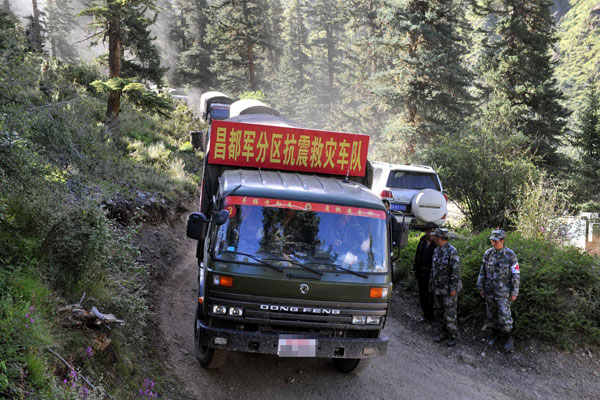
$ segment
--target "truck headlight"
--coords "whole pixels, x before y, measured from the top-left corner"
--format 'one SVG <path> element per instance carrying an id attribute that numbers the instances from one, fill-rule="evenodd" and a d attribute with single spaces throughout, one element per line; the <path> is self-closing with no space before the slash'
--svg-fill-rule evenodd
<path id="1" fill-rule="evenodd" d="M 229 310 L 228 315 L 231 316 L 241 317 L 243 314 L 243 310 L 242 308 L 234 307 L 230 307 Z"/>
<path id="2" fill-rule="evenodd" d="M 353 316 L 352 319 L 352 324 L 363 325 L 364 325 L 366 321 L 366 317 L 364 316 Z"/>
<path id="3" fill-rule="evenodd" d="M 381 317 L 379 316 L 367 316 L 366 320 L 366 324 L 371 325 L 379 325 L 381 321 Z"/>
<path id="4" fill-rule="evenodd" d="M 227 307 L 219 305 L 214 305 L 213 308 L 213 312 L 214 314 L 218 314 L 225 315 L 227 312 Z"/>

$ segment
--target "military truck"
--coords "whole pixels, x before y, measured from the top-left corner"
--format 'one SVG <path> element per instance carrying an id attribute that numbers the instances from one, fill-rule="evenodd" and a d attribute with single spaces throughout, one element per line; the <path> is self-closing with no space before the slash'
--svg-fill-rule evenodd
<path id="1" fill-rule="evenodd" d="M 228 96 L 218 91 L 209 91 L 201 95 L 200 102 L 200 112 L 203 120 L 207 121 L 209 123 L 213 120 L 220 120 L 227 119 L 229 116 L 230 105 L 235 101 Z"/>
<path id="2" fill-rule="evenodd" d="M 370 359 L 385 354 L 389 340 L 382 332 L 387 318 L 392 290 L 390 253 L 391 245 L 386 210 L 380 198 L 369 190 L 372 171 L 366 160 L 369 136 L 305 129 L 260 107 L 257 114 L 247 114 L 243 111 L 225 121 L 212 121 L 209 134 L 202 187 L 200 212 L 189 214 L 187 236 L 198 241 L 198 301 L 194 324 L 195 354 L 203 368 L 218 368 L 223 366 L 230 351 L 269 354 L 285 357 L 315 357 L 332 359 L 334 366 L 342 372 L 357 372 L 365 368 Z"/>

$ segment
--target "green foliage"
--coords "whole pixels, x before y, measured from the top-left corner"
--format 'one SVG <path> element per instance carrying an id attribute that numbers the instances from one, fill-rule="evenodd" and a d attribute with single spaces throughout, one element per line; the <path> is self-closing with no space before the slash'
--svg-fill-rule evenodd
<path id="1" fill-rule="evenodd" d="M 194 151 L 193 145 L 192 145 L 190 141 L 186 141 L 188 142 L 184 142 L 179 148 L 179 151 L 187 153 L 190 153 Z"/>
<path id="2" fill-rule="evenodd" d="M 600 209 L 597 205 L 600 201 L 600 101 L 593 83 L 588 85 L 584 106 L 582 110 L 578 115 L 577 128 L 573 134 L 572 143 L 579 151 L 581 158 L 572 176 L 572 189 L 575 200 L 579 203 L 588 203 L 588 211 L 597 211 Z"/>
<path id="3" fill-rule="evenodd" d="M 0 398 L 12 398 L 26 392 L 34 392 L 37 398 L 75 398 L 77 393 L 56 382 L 63 369 L 42 349 L 51 342 L 64 354 L 85 353 L 80 333 L 61 328 L 57 322 L 56 307 L 77 301 L 85 291 L 106 312 L 112 313 L 131 323 L 111 332 L 113 344 L 119 351 L 117 360 L 99 357 L 87 370 L 87 376 L 97 383 L 105 375 L 104 385 L 120 398 L 130 398 L 139 388 L 133 381 L 143 381 L 140 365 L 145 356 L 137 351 L 147 343 L 149 265 L 135 263 L 138 252 L 131 243 L 138 226 L 124 227 L 107 217 L 106 208 L 118 201 L 132 206 L 131 221 L 140 220 L 143 212 L 135 207 L 170 204 L 190 196 L 195 192 L 201 161 L 182 145 L 189 140 L 187 133 L 199 124 L 184 105 L 172 111 L 173 118 L 167 120 L 159 114 L 148 114 L 125 105 L 122 122 L 105 127 L 103 123 L 103 105 L 86 86 L 99 77 L 93 67 L 63 65 L 25 51 L 24 38 L 15 21 L 1 13 L 0 20 L 0 100 L 2 111 L 0 118 L 0 321 Z M 138 150 L 152 153 L 153 146 L 165 149 L 169 157 L 147 163 L 138 161 L 127 151 L 127 144 L 140 137 Z M 74 356 L 71 361 L 79 368 L 83 368 L 86 358 Z M 33 304 L 35 312 L 35 322 L 24 318 Z M 119 376 L 114 375 L 116 370 L 130 371 Z M 141 203 L 141 192 L 149 202 Z M 98 392 L 89 398 L 102 398 Z"/>
<path id="4" fill-rule="evenodd" d="M 206 33 L 208 22 L 208 4 L 206 0 L 191 1 L 187 0 L 175 0 L 166 7 L 172 7 L 171 13 L 170 26 L 170 35 L 171 41 L 170 46 L 174 46 L 177 51 L 177 63 L 172 82 L 175 85 L 187 84 L 205 90 L 214 87 L 215 76 L 209 69 L 211 48 L 206 41 Z"/>
<path id="5" fill-rule="evenodd" d="M 75 48 L 70 44 L 74 41 L 71 34 L 75 24 L 75 13 L 71 0 L 51 0 L 47 2 L 46 11 L 48 23 L 48 35 L 47 40 L 50 46 L 51 56 L 65 61 L 72 62 L 76 61 L 77 55 Z"/>
<path id="6" fill-rule="evenodd" d="M 122 92 L 127 100 L 136 106 L 150 112 L 155 112 L 164 116 L 170 116 L 170 113 L 173 109 L 171 100 L 166 96 L 159 94 L 157 94 L 145 88 L 141 83 L 135 82 L 131 82 L 123 87 Z"/>
<path id="7" fill-rule="evenodd" d="M 248 91 L 241 93 L 238 97 L 240 100 L 245 99 L 253 99 L 257 100 L 262 101 L 266 100 L 266 94 L 260 91 Z"/>
<path id="8" fill-rule="evenodd" d="M 103 212 L 94 203 L 80 207 L 65 210 L 64 214 L 54 218 L 45 237 L 41 247 L 48 269 L 44 272 L 48 279 L 52 282 L 53 286 L 68 296 L 86 292 L 93 296 L 97 295 L 97 291 L 103 287 L 97 283 L 105 281 L 111 267 L 107 264 L 111 261 L 113 252 L 112 243 L 113 232 Z"/>
<path id="9" fill-rule="evenodd" d="M 585 344 L 600 344 L 600 261 L 597 257 L 586 254 L 573 247 L 558 247 L 553 243 L 539 239 L 527 239 L 516 233 L 509 233 L 506 240 L 506 245 L 517 253 L 521 274 L 521 281 L 518 299 L 512 306 L 513 315 L 515 322 L 515 333 L 518 337 L 542 339 L 565 348 Z M 450 240 L 460 254 L 463 289 L 459 296 L 459 315 L 472 315 L 483 322 L 485 314 L 476 284 L 482 261 L 483 252 L 489 247 L 489 229 L 478 235 Z M 418 235 L 411 235 L 408 246 L 401 252 L 400 267 L 403 276 L 409 276 L 418 242 Z"/>
<path id="10" fill-rule="evenodd" d="M 565 240 L 568 228 L 561 219 L 565 212 L 566 208 L 566 204 L 560 196 L 557 186 L 546 176 L 542 174 L 539 178 L 534 179 L 530 178 L 528 182 L 520 189 L 516 199 L 516 209 L 511 216 L 515 229 L 525 238 L 532 238 L 545 239 L 561 245 Z"/>
<path id="11" fill-rule="evenodd" d="M 527 153 L 522 149 L 525 139 L 520 135 L 501 134 L 503 125 L 499 120 L 495 131 L 479 130 L 468 130 L 443 141 L 428 151 L 427 158 L 436 169 L 451 199 L 457 202 L 474 229 L 479 230 L 491 227 L 507 227 L 509 223 L 507 212 L 516 208 L 515 200 L 530 175 L 535 174 L 535 169 Z"/>
<path id="12" fill-rule="evenodd" d="M 600 90 L 600 81 L 598 77 L 600 73 L 600 65 L 596 62 L 600 57 L 600 14 L 591 12 L 599 3 L 595 0 L 581 0 L 576 2 L 570 1 L 571 8 L 560 20 L 558 27 L 557 57 L 559 61 L 556 68 L 556 73 L 559 84 L 565 95 L 565 104 L 572 110 L 580 110 L 585 101 L 586 89 L 589 83 L 590 79 L 595 81 L 596 90 Z"/>
<path id="13" fill-rule="evenodd" d="M 52 334 L 49 330 L 49 322 L 52 318 L 48 297 L 50 293 L 41 282 L 35 271 L 35 265 L 30 260 L 28 265 L 4 265 L 0 270 L 0 318 L 2 322 L 0 326 L 0 379 L 0 397 L 12 398 L 14 392 L 23 394 L 33 388 L 42 392 L 46 389 L 48 378 L 44 372 L 46 368 L 45 361 L 39 357 L 39 347 L 50 343 L 53 339 Z M 28 261 L 24 258 L 22 262 Z"/>
<path id="14" fill-rule="evenodd" d="M 235 94 L 248 90 L 255 91 L 259 89 L 259 82 L 265 81 L 267 77 L 263 75 L 263 61 L 266 56 L 266 50 L 270 44 L 268 35 L 270 30 L 269 26 L 271 22 L 268 17 L 268 5 L 266 0 L 243 0 L 239 1 L 221 0 L 210 3 L 209 22 L 207 27 L 206 40 L 213 48 L 210 71 L 216 75 L 220 85 L 223 89 Z"/>
<path id="15" fill-rule="evenodd" d="M 560 166 L 560 160 L 556 150 L 558 144 L 565 131 L 566 122 L 569 112 L 560 104 L 564 99 L 562 94 L 557 88 L 554 72 L 555 63 L 552 59 L 551 50 L 556 42 L 554 17 L 550 13 L 551 0 L 535 0 L 530 2 L 483 0 L 477 2 L 482 16 L 486 18 L 488 24 L 483 42 L 484 51 L 480 56 L 478 71 L 483 81 L 482 97 L 493 105 L 501 104 L 510 107 L 508 113 L 512 115 L 509 132 L 518 131 L 524 134 L 533 153 L 539 157 L 534 161 L 551 170 Z"/>
<path id="16" fill-rule="evenodd" d="M 111 78 L 105 81 L 99 80 L 90 83 L 99 93 L 108 93 L 112 91 L 120 91 L 128 101 L 134 105 L 144 110 L 157 113 L 164 116 L 169 116 L 173 108 L 171 99 L 164 95 L 156 93 L 147 89 L 140 82 L 135 82 L 136 78 Z"/>
<path id="17" fill-rule="evenodd" d="M 412 143 L 428 143 L 459 128 L 461 120 L 470 113 L 469 103 L 472 99 L 467 89 L 471 81 L 471 76 L 463 61 L 467 51 L 468 38 L 461 33 L 468 29 L 464 15 L 464 3 L 457 1 L 403 1 L 389 4 L 379 9 L 382 28 L 381 50 L 390 66 L 378 75 L 374 83 L 374 91 L 401 113 L 406 123 L 414 127 L 415 136 L 409 138 Z"/>

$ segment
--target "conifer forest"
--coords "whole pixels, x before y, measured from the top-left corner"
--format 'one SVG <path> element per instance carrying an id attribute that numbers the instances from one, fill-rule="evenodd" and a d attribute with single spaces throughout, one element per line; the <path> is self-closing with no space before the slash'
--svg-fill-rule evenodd
<path id="1" fill-rule="evenodd" d="M 183 259 L 181 238 L 171 232 L 196 206 L 205 155 L 191 144 L 190 131 L 204 131 L 208 125 L 200 117 L 200 94 L 216 90 L 236 99 L 257 99 L 280 111 L 281 116 L 309 129 L 369 134 L 369 161 L 433 166 L 461 217 L 450 223 L 463 264 L 464 291 L 457 307 L 466 325 L 484 318 L 475 282 L 490 229 L 503 228 L 518 249 L 524 293 L 514 307 L 517 339 L 547 344 L 557 351 L 587 351 L 597 356 L 600 343 L 600 260 L 567 244 L 564 218 L 583 215 L 598 229 L 600 208 L 600 1 L 591 0 L 0 0 L 0 399 L 87 399 L 156 397 L 182 399 L 193 398 L 174 371 L 164 371 L 164 348 L 157 333 L 161 284 L 171 278 L 170 261 Z M 420 234 L 414 233 L 399 258 L 403 294 L 415 288 L 410 269 Z M 76 322 L 74 314 L 92 308 L 114 318 L 94 330 Z M 367 394 L 357 389 L 346 398 L 363 398 Z M 330 397 L 315 390 L 305 398 Z M 391 392 L 377 392 L 380 398 L 394 398 Z M 404 326 L 400 316 L 392 326 Z"/>

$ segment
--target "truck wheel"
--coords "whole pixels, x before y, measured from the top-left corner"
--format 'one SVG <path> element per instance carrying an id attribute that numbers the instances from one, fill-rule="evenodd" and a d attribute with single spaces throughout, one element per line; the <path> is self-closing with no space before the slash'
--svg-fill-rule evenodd
<path id="1" fill-rule="evenodd" d="M 369 364 L 370 360 L 368 359 L 353 359 L 337 358 L 333 358 L 333 363 L 336 368 L 341 372 L 346 373 L 358 373 L 366 369 Z"/>
<path id="2" fill-rule="evenodd" d="M 197 327 L 196 321 L 194 321 L 194 330 L 195 350 L 196 356 L 203 368 L 210 369 L 216 369 L 221 367 L 225 364 L 228 354 L 229 353 L 225 350 L 216 349 L 205 346 L 200 346 L 200 331 Z"/>

